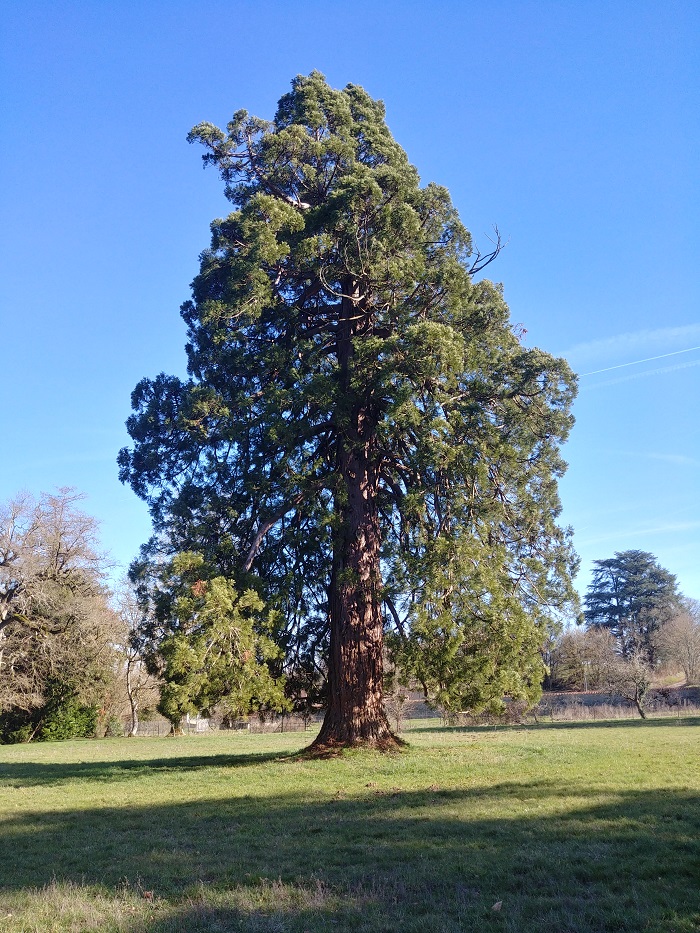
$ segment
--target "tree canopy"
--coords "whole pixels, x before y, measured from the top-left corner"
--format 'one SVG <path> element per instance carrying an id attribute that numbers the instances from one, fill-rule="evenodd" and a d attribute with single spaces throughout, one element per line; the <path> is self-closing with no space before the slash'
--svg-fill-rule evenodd
<path id="1" fill-rule="evenodd" d="M 188 137 L 205 146 L 204 162 L 219 169 L 234 211 L 212 224 L 212 240 L 181 312 L 188 329 L 188 379 L 162 374 L 135 387 L 128 427 L 134 446 L 120 453 L 121 478 L 149 503 L 155 532 L 133 573 L 151 593 L 162 634 L 172 625 L 175 597 L 160 573 L 180 550 L 202 555 L 202 579 L 228 578 L 240 595 L 253 588 L 282 621 L 276 639 L 285 652 L 284 662 L 268 660 L 306 695 L 320 689 L 328 707 L 318 746 L 366 743 L 386 748 L 393 741 L 382 705 L 384 630 L 391 630 L 391 647 L 404 669 L 444 702 L 481 708 L 508 695 L 531 698 L 540 687 L 544 629 L 573 596 L 569 577 L 575 561 L 567 532 L 558 526 L 557 479 L 565 469 L 557 448 L 569 432 L 575 381 L 565 361 L 523 346 L 512 326 L 500 286 L 473 278 L 498 251 L 480 254 L 442 186 L 421 184 L 417 172 L 386 126 L 384 107 L 355 84 L 336 91 L 317 72 L 294 80 L 271 123 L 238 110 L 225 131 L 203 122 Z"/>
<path id="2" fill-rule="evenodd" d="M 651 663 L 655 660 L 658 636 L 663 626 L 681 611 L 681 600 L 675 575 L 661 567 L 653 554 L 639 550 L 617 551 L 612 558 L 595 561 L 592 579 L 585 597 L 585 619 L 587 626 L 607 628 L 615 638 L 622 657 L 628 659 L 642 652 Z"/>

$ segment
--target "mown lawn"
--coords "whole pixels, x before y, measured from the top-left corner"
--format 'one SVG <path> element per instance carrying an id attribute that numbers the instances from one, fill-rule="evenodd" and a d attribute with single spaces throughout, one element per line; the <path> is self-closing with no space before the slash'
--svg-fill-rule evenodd
<path id="1" fill-rule="evenodd" d="M 0 929 L 3 933 L 111 931 L 162 933 L 209 931 L 365 931 L 595 933 L 632 930 L 683 933 L 700 930 L 700 720 L 555 724 L 524 728 L 474 729 L 423 728 L 408 732 L 409 748 L 395 757 L 355 752 L 333 760 L 300 760 L 294 756 L 308 736 L 295 734 L 89 741 L 0 748 Z"/>

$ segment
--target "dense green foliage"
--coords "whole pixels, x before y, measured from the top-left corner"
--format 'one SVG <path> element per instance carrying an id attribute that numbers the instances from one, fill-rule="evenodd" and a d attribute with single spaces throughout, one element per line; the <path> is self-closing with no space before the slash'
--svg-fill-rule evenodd
<path id="1" fill-rule="evenodd" d="M 0 744 L 10 744 L 32 740 L 45 741 L 52 741 L 95 736 L 98 725 L 99 707 L 94 703 L 86 703 L 80 699 L 84 692 L 68 679 L 48 679 L 44 687 L 41 704 L 29 709 L 14 707 L 0 713 Z"/>
<path id="2" fill-rule="evenodd" d="M 566 362 L 520 344 L 499 286 L 473 277 L 493 255 L 479 255 L 442 186 L 425 186 L 384 123 L 384 107 L 353 84 L 337 92 L 317 73 L 295 79 L 271 123 L 237 112 L 225 132 L 205 122 L 190 137 L 206 146 L 205 162 L 218 167 L 235 211 L 212 224 L 212 241 L 182 313 L 188 328 L 188 380 L 162 374 L 135 387 L 128 427 L 135 446 L 120 453 L 121 475 L 150 506 L 156 533 L 132 572 L 155 610 L 154 645 L 166 634 L 178 595 L 164 584 L 163 570 L 178 551 L 197 552 L 203 558 L 203 577 L 228 579 L 240 594 L 253 588 L 284 623 L 276 639 L 284 651 L 288 693 L 318 698 L 330 667 L 331 705 L 343 696 L 334 724 L 358 714 L 357 729 L 368 737 L 381 714 L 382 627 L 390 629 L 397 662 L 444 703 L 456 708 L 500 704 L 503 694 L 533 699 L 544 671 L 539 653 L 547 628 L 573 597 L 569 576 L 575 561 L 566 532 L 558 526 L 557 478 L 565 468 L 557 448 L 570 430 L 574 380 Z"/>
<path id="3" fill-rule="evenodd" d="M 618 649 L 624 659 L 641 654 L 650 662 L 654 661 L 658 652 L 658 639 L 663 626 L 681 612 L 681 600 L 675 576 L 660 566 L 656 558 L 650 553 L 636 550 L 615 553 L 614 557 L 594 562 L 593 576 L 585 598 L 585 620 L 588 627 L 608 628 L 616 640 Z"/>
<path id="4" fill-rule="evenodd" d="M 176 730 L 185 714 L 198 711 L 211 712 L 216 706 L 229 720 L 261 709 L 283 710 L 288 706 L 283 693 L 283 680 L 273 679 L 268 663 L 279 658 L 281 651 L 270 636 L 274 629 L 275 615 L 263 616 L 263 604 L 257 593 L 250 589 L 239 596 L 229 580 L 222 577 L 205 580 L 199 578 L 203 563 L 201 555 L 180 554 L 173 562 L 171 575 L 178 577 L 177 588 L 180 594 L 174 605 L 170 631 L 162 640 L 159 647 L 159 673 L 163 680 L 159 709 Z"/>

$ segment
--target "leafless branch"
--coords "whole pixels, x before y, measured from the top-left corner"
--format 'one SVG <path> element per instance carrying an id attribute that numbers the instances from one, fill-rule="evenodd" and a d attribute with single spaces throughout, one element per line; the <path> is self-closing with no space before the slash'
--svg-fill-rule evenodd
<path id="1" fill-rule="evenodd" d="M 494 247 L 492 250 L 484 254 L 477 248 L 475 252 L 475 257 L 467 272 L 472 275 L 481 271 L 497 257 L 502 250 L 507 244 L 502 241 L 500 232 L 497 226 L 494 225 L 495 238 L 488 237 Z"/>

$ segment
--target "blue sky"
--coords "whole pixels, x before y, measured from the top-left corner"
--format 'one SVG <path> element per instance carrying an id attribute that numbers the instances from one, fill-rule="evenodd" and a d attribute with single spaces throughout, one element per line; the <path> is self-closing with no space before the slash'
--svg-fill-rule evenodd
<path id="1" fill-rule="evenodd" d="M 686 594 L 700 599 L 700 437 L 697 401 L 700 385 L 700 98 L 700 6 L 695 2 L 628 0 L 460 2 L 319 2 L 122 0 L 118 3 L 5 0 L 0 11 L 3 103 L 0 160 L 4 190 L 0 205 L 0 245 L 3 390 L 0 411 L 0 498 L 72 485 L 86 494 L 85 510 L 101 519 L 104 545 L 124 567 L 150 532 L 146 508 L 117 478 L 116 453 L 125 443 L 130 391 L 142 376 L 184 371 L 184 328 L 178 316 L 213 218 L 228 211 L 217 175 L 201 169 L 200 152 L 184 140 L 190 127 L 205 119 L 222 126 L 239 107 L 268 118 L 294 75 L 319 69 L 335 87 L 355 82 L 386 102 L 388 124 L 426 181 L 444 184 L 477 242 L 486 245 L 495 223 L 509 243 L 488 274 L 503 283 L 513 319 L 527 329 L 526 342 L 567 357 L 582 379 L 574 431 L 564 453 L 571 467 L 561 485 L 564 522 L 572 524 L 582 564 L 577 586 L 585 591 L 593 561 L 633 547 L 650 551 L 674 574 Z"/>

